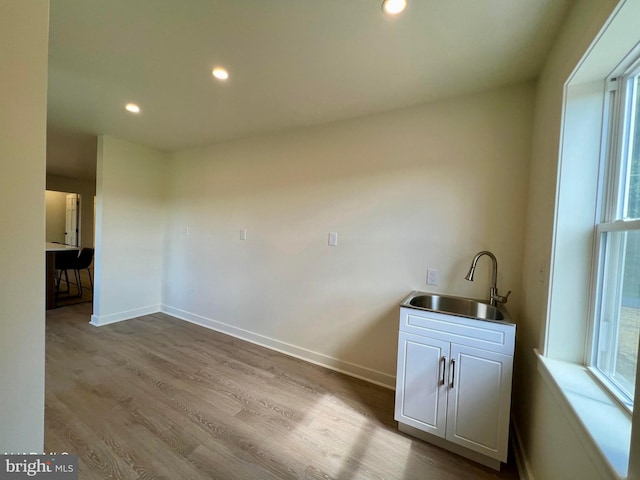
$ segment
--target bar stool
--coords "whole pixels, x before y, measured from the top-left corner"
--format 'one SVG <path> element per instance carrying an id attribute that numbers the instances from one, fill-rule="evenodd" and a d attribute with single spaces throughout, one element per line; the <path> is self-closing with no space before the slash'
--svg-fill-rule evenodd
<path id="1" fill-rule="evenodd" d="M 70 250 L 66 251 L 59 251 L 55 252 L 55 261 L 56 283 L 56 296 L 60 293 L 68 293 L 70 290 L 70 284 L 68 276 L 68 270 L 74 270 L 78 257 L 78 252 L 75 250 Z M 63 274 L 65 278 L 66 290 L 61 290 L 60 285 Z"/>
<path id="2" fill-rule="evenodd" d="M 93 292 L 93 282 L 91 272 L 89 268 L 93 260 L 94 254 L 94 249 L 85 247 L 81 251 L 79 255 L 72 264 L 74 271 L 78 288 L 78 294 L 81 298 L 83 288 L 81 279 L 81 275 L 80 271 L 86 269 L 88 274 L 91 287 L 91 291 Z"/>

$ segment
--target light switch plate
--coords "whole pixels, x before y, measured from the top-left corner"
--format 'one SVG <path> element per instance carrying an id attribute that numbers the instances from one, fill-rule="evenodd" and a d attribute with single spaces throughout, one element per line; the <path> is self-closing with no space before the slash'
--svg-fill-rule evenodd
<path id="1" fill-rule="evenodd" d="M 328 244 L 330 246 L 337 246 L 337 236 L 338 236 L 337 232 L 331 232 L 329 233 Z"/>

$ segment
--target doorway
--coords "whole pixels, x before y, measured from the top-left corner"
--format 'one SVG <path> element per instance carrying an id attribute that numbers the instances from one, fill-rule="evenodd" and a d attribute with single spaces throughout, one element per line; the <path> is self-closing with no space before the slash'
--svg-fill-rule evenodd
<path id="1" fill-rule="evenodd" d="M 81 241 L 80 208 L 81 197 L 79 193 L 61 192 L 48 190 L 45 192 L 46 206 L 46 242 L 62 243 L 75 246 L 79 246 Z"/>
<path id="2" fill-rule="evenodd" d="M 65 236 L 65 243 L 69 245 L 79 246 L 79 238 L 80 234 L 79 229 L 80 195 L 75 193 L 71 193 L 66 195 Z"/>

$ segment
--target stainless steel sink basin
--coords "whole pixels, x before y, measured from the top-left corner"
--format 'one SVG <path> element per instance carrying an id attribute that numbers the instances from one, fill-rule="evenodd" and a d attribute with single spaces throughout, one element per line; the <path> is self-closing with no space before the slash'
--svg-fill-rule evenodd
<path id="1" fill-rule="evenodd" d="M 480 301 L 467 298 L 435 294 L 415 291 L 406 298 L 400 306 L 418 309 L 482 320 L 499 321 L 510 321 L 506 312 L 499 308 Z"/>

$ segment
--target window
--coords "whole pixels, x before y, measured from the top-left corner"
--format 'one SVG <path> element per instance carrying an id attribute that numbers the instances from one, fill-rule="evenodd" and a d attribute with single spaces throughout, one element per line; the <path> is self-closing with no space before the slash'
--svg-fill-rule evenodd
<path id="1" fill-rule="evenodd" d="M 607 81 L 611 88 L 609 126 L 607 160 L 604 186 L 600 204 L 601 222 L 596 227 L 595 290 L 593 316 L 593 344 L 589 367 L 602 382 L 628 410 L 633 410 L 640 334 L 640 59 L 637 59 L 620 77 Z"/>

